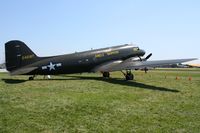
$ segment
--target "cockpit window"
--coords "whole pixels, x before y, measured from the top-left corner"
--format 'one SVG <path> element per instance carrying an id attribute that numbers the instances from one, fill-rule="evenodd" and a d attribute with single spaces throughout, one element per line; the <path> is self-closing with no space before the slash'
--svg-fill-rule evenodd
<path id="1" fill-rule="evenodd" d="M 139 47 L 135 47 L 134 46 L 133 51 L 138 51 L 139 49 Z"/>

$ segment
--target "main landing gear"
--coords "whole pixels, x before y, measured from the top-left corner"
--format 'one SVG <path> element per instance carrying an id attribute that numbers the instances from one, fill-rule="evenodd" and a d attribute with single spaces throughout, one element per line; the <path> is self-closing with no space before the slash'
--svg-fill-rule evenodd
<path id="1" fill-rule="evenodd" d="M 134 80 L 134 76 L 131 71 L 132 70 L 126 70 L 126 72 L 121 71 L 124 75 L 126 80 Z M 104 78 L 110 78 L 110 73 L 108 72 L 102 72 Z"/>
<path id="2" fill-rule="evenodd" d="M 122 71 L 121 71 L 124 75 L 126 80 L 134 80 L 134 76 L 131 71 L 132 70 L 126 70 L 126 73 Z"/>
<path id="3" fill-rule="evenodd" d="M 108 72 L 102 72 L 104 78 L 109 78 L 110 77 L 110 73 Z"/>

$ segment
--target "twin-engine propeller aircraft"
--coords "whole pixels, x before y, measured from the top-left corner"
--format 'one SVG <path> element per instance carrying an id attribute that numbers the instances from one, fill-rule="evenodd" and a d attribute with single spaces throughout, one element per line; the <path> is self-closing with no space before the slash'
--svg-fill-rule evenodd
<path id="1" fill-rule="evenodd" d="M 5 46 L 6 68 L 10 73 L 12 75 L 31 75 L 28 80 L 33 80 L 36 75 L 46 75 L 67 74 L 89 72 L 102 72 L 103 77 L 110 78 L 110 72 L 117 71 L 121 71 L 124 75 L 127 80 L 133 80 L 134 76 L 131 71 L 132 70 L 142 69 L 146 70 L 149 67 L 153 67 L 160 66 L 168 64 L 173 64 L 185 62 L 195 60 L 195 58 L 185 59 L 168 60 L 152 61 L 147 61 L 153 54 L 149 54 L 145 59 L 141 57 L 145 55 L 145 51 L 136 46 L 128 44 L 117 46 L 112 47 L 93 50 L 82 52 L 78 52 L 64 55 L 47 57 L 39 57 L 28 48 L 26 44 L 22 42 L 17 40 L 6 42 Z"/>

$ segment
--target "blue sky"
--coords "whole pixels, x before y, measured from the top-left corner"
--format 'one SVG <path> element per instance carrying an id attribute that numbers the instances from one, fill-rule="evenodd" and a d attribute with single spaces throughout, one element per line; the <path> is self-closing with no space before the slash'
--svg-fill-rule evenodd
<path id="1" fill-rule="evenodd" d="M 148 53 L 152 52 L 153 54 L 152 59 L 165 59 L 182 58 L 195 57 L 200 58 L 200 1 L 198 0 L 126 0 L 61 0 L 34 0 L 30 1 L 24 0 L 2 0 L 0 3 L 0 45 L 0 63 L 4 61 L 4 44 L 10 40 L 23 40 L 38 56 L 44 56 L 64 54 L 73 52 L 87 50 L 93 48 L 100 48 L 128 43 L 132 43 L 137 45 Z M 195 63 L 200 63 L 200 61 L 195 61 Z"/>

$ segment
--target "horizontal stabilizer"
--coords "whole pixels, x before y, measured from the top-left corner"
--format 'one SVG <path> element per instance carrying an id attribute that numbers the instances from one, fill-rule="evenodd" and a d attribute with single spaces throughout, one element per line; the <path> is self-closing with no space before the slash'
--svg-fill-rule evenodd
<path id="1" fill-rule="evenodd" d="M 39 67 L 31 67 L 27 68 L 21 68 L 10 72 L 10 75 L 21 75 L 29 73 L 37 69 Z"/>

